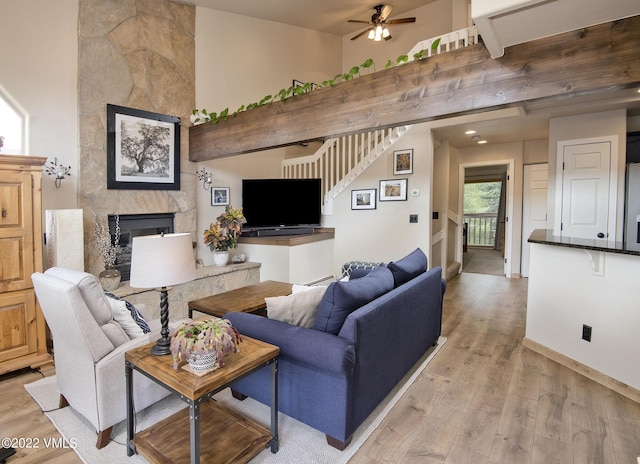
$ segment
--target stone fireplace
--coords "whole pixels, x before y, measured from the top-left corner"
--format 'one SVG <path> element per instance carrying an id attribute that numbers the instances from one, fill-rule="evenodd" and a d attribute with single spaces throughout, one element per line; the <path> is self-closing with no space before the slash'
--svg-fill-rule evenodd
<path id="1" fill-rule="evenodd" d="M 167 0 L 127 0 L 106 2 L 102 0 L 80 0 L 78 22 L 78 92 L 80 156 L 78 182 L 78 207 L 84 210 L 85 269 L 96 275 L 105 269 L 96 248 L 93 230 L 93 215 L 102 222 L 110 215 L 150 214 L 169 213 L 174 214 L 172 227 L 175 232 L 190 232 L 196 239 L 196 190 L 195 165 L 189 161 L 188 129 L 191 112 L 195 106 L 195 6 Z M 107 103 L 181 118 L 180 143 L 180 191 L 111 189 L 106 187 L 107 155 L 106 139 Z"/>

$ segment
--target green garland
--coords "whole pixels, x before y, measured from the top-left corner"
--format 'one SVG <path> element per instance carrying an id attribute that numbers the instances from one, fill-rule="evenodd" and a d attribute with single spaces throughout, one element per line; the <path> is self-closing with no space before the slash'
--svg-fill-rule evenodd
<path id="1" fill-rule="evenodd" d="M 292 86 L 286 89 L 282 89 L 274 95 L 268 95 L 264 97 L 259 101 L 240 106 L 236 111 L 230 114 L 227 107 L 219 113 L 213 112 L 209 112 L 205 109 L 194 109 L 191 114 L 195 116 L 194 123 L 205 122 L 214 124 L 220 121 L 225 121 L 241 112 L 253 109 L 268 104 L 272 103 L 277 100 L 282 101 L 290 97 L 307 93 L 315 89 L 327 87 L 332 87 L 340 80 L 349 81 L 356 77 L 360 76 L 361 69 L 368 69 L 372 67 L 375 73 L 375 64 L 373 59 L 369 58 L 360 65 L 352 67 L 348 72 L 336 74 L 332 79 L 325 80 L 320 84 L 306 83 L 300 86 Z M 389 60 L 384 67 L 385 70 L 391 67 L 408 63 L 409 59 L 408 55 L 404 54 L 399 56 L 395 61 Z M 421 60 L 425 58 L 425 50 L 421 50 L 413 55 L 414 60 Z M 440 43 L 440 37 L 432 43 L 431 47 L 432 51 L 436 51 Z"/>

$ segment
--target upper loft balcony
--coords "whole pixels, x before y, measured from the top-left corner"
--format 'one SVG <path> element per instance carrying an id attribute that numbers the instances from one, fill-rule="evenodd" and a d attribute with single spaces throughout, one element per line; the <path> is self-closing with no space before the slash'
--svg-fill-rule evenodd
<path id="1" fill-rule="evenodd" d="M 570 99 L 578 96 L 600 94 L 640 85 L 640 15 L 509 46 L 502 57 L 493 58 L 482 40 L 467 46 L 369 74 L 239 113 L 225 121 L 197 125 L 189 129 L 191 161 L 201 161 L 257 151 L 304 142 L 424 122 L 447 117 L 474 113 L 520 105 L 524 102 Z"/>

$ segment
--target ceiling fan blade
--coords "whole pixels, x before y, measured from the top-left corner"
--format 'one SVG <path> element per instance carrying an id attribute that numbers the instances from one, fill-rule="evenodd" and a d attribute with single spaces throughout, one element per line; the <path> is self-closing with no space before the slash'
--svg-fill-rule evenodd
<path id="1" fill-rule="evenodd" d="M 390 5 L 384 5 L 381 10 L 380 15 L 380 20 L 383 21 L 388 17 L 391 12 L 393 7 Z"/>
<path id="2" fill-rule="evenodd" d="M 366 29 L 364 30 L 353 37 L 352 36 L 351 40 L 355 40 L 363 35 L 369 31 L 371 29 Z"/>
<path id="3" fill-rule="evenodd" d="M 349 20 L 346 22 L 355 23 L 370 24 L 370 22 L 369 21 L 355 20 Z"/>
<path id="4" fill-rule="evenodd" d="M 390 20 L 385 22 L 387 24 L 399 24 L 410 23 L 414 23 L 416 22 L 416 18 L 415 17 L 411 17 L 409 18 L 403 18 Z"/>

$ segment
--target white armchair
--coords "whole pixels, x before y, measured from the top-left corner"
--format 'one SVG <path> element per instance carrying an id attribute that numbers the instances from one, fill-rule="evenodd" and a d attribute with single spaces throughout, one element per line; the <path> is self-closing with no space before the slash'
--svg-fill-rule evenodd
<path id="1" fill-rule="evenodd" d="M 108 444 L 113 426 L 126 418 L 124 352 L 159 339 L 159 323 L 151 321 L 152 332 L 131 340 L 113 318 L 110 305 L 97 278 L 91 274 L 63 268 L 55 267 L 43 273 L 32 274 L 36 294 L 53 338 L 55 367 L 58 386 L 61 394 L 60 407 L 69 405 L 88 420 L 95 428 L 98 434 L 96 446 L 99 449 Z M 167 390 L 135 371 L 134 403 L 136 411 L 140 411 L 169 394 Z"/>

